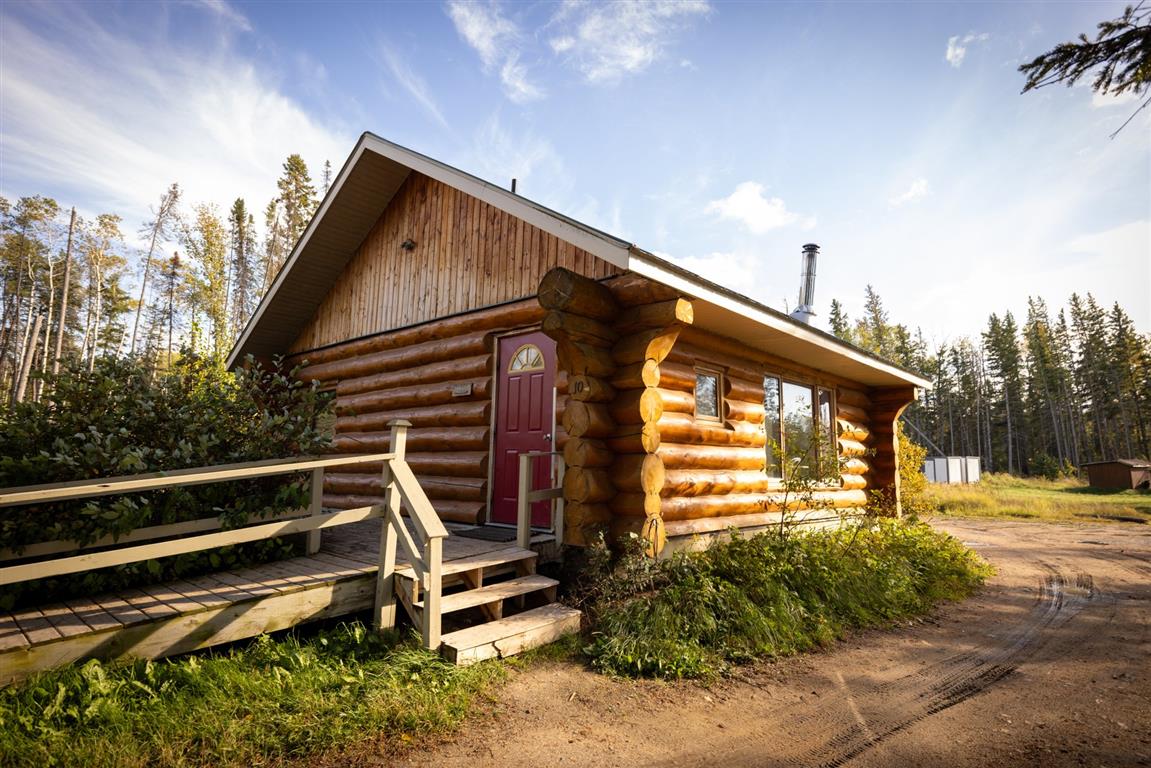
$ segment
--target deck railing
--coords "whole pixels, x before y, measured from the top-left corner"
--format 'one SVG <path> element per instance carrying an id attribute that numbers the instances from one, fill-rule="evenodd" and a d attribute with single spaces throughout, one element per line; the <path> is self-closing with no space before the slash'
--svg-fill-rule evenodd
<path id="1" fill-rule="evenodd" d="M 564 510 L 563 481 L 565 466 L 562 452 L 525 452 L 519 455 L 517 506 L 517 543 L 522 548 L 530 548 L 531 538 L 531 511 L 533 503 L 544 500 L 552 500 L 552 526 L 557 544 L 562 544 L 563 536 L 563 518 Z M 541 489 L 532 489 L 532 479 L 533 461 L 544 457 L 552 458 L 553 462 L 550 475 L 555 486 Z"/>
<path id="2" fill-rule="evenodd" d="M 399 544 L 426 592 L 421 631 L 424 646 L 434 650 L 440 643 L 439 601 L 441 588 L 442 540 L 449 535 L 405 459 L 406 435 L 410 421 L 391 421 L 391 453 L 267 460 L 45 485 L 0 489 L 0 508 L 188 486 L 241 479 L 311 472 L 311 498 L 309 508 L 286 512 L 267 522 L 221 531 L 218 517 L 136 529 L 118 537 L 108 536 L 81 547 L 75 542 L 57 541 L 34 544 L 20 550 L 0 549 L 0 563 L 37 558 L 34 562 L 0 566 L 0 585 L 57 576 L 299 533 L 308 533 L 311 553 L 318 549 L 320 530 L 376 518 L 383 518 L 373 622 L 379 628 L 392 628 L 395 622 L 395 602 L 392 581 Z M 383 461 L 385 503 L 328 513 L 322 509 L 323 476 L 325 467 Z M 402 511 L 407 508 L 412 530 L 405 524 Z M 61 557 L 49 556 L 67 552 L 80 552 Z"/>

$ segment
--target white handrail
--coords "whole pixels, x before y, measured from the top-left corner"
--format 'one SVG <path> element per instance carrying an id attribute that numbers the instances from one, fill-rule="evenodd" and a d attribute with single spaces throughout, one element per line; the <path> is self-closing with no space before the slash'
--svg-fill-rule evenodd
<path id="1" fill-rule="evenodd" d="M 552 519 L 552 526 L 556 542 L 562 544 L 563 536 L 563 516 L 564 510 L 563 481 L 565 466 L 562 452 L 555 451 L 523 452 L 519 456 L 519 468 L 517 494 L 517 543 L 522 548 L 530 548 L 531 538 L 531 505 L 535 502 L 545 500 L 553 500 Z M 557 486 L 541 489 L 532 489 L 532 461 L 544 457 L 553 457 L 553 476 Z"/>
<path id="2" fill-rule="evenodd" d="M 383 518 L 374 618 L 377 628 L 392 628 L 395 622 L 394 577 L 397 549 L 401 545 L 425 592 L 421 630 L 424 646 L 434 650 L 440 643 L 440 607 L 443 539 L 449 534 L 405 459 L 406 435 L 411 422 L 400 420 L 391 422 L 391 453 L 275 459 L 63 483 L 0 489 L 0 507 L 6 507 L 187 486 L 239 479 L 312 471 L 310 507 L 278 516 L 271 521 L 224 531 L 207 519 L 137 529 L 125 535 L 125 542 L 180 536 L 169 540 L 0 567 L 0 585 L 130 563 L 296 533 L 308 533 L 308 551 L 313 554 L 319 547 L 318 533 L 323 529 L 375 518 Z M 321 506 L 324 469 L 330 466 L 383 462 L 385 503 L 325 514 Z M 84 547 L 68 547 L 69 542 L 47 542 L 31 546 L 32 552 L 16 555 L 11 549 L 0 552 L 8 560 L 115 545 L 115 537 L 105 537 Z M 413 525 L 409 531 L 401 513 L 406 507 Z"/>
<path id="3" fill-rule="evenodd" d="M 94 480 L 84 480 L 0 489 L 0 507 L 23 505 L 38 502 L 46 502 L 211 483 L 227 480 L 272 476 L 347 464 L 387 461 L 393 458 L 394 453 L 382 453 L 327 457 L 323 458 L 305 457 L 297 459 L 274 459 L 147 473 Z"/>
<path id="4" fill-rule="evenodd" d="M 390 421 L 391 431 L 390 445 L 395 455 L 394 460 L 385 462 L 382 475 L 385 489 L 384 518 L 381 534 L 379 563 L 373 623 L 382 628 L 392 628 L 395 623 L 394 577 L 398 544 L 403 548 L 424 592 L 423 608 L 420 617 L 422 642 L 425 648 L 432 650 L 439 648 L 441 633 L 442 557 L 442 542 L 449 534 L 405 460 L 407 429 L 412 425 L 406 420 Z M 413 525 L 410 531 L 401 515 L 403 507 L 407 509 Z"/>

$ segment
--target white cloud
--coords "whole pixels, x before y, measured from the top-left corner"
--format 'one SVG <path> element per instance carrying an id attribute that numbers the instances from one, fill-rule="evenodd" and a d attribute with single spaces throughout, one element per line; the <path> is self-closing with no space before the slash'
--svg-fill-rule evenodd
<path id="1" fill-rule="evenodd" d="M 548 199 L 548 194 L 554 195 L 559 180 L 569 176 L 564 171 L 562 160 L 550 142 L 528 131 L 513 133 L 504 127 L 497 113 L 482 123 L 475 133 L 469 166 L 475 168 L 477 175 L 501 186 L 509 187 L 512 177 L 517 179 L 519 193 L 554 207 L 557 203 L 556 199 Z M 547 182 L 537 185 L 531 183 L 542 178 Z"/>
<path id="2" fill-rule="evenodd" d="M 725 219 L 733 219 L 743 223 L 752 234 L 763 234 L 775 229 L 798 223 L 807 230 L 815 226 L 815 217 L 802 217 L 798 214 L 788 210 L 783 200 L 777 197 L 766 197 L 764 186 L 756 182 L 746 181 L 739 184 L 730 196 L 712 201 L 705 208 L 705 213 L 714 213 Z"/>
<path id="3" fill-rule="evenodd" d="M 1091 106 L 1097 109 L 1128 104 L 1136 101 L 1140 98 L 1133 90 L 1127 90 L 1120 94 L 1106 94 L 1098 92 L 1093 92 Z"/>
<path id="4" fill-rule="evenodd" d="M 189 4 L 203 9 L 213 14 L 226 23 L 248 33 L 253 29 L 247 17 L 236 9 L 225 0 L 188 0 Z"/>
<path id="5" fill-rule="evenodd" d="M 409 93 L 424 110 L 442 127 L 447 128 L 448 123 L 441 110 L 431 94 L 430 90 L 424 80 L 409 67 L 406 62 L 389 47 L 384 45 L 381 50 L 384 61 L 396 82 Z"/>
<path id="6" fill-rule="evenodd" d="M 562 31 L 549 40 L 553 52 L 570 57 L 590 83 L 610 83 L 644 70 L 660 57 L 669 45 L 673 36 L 687 20 L 706 15 L 711 9 L 706 0 L 649 0 L 626 0 L 603 4 L 594 4 L 567 0 L 550 23 Z"/>
<path id="7" fill-rule="evenodd" d="M 187 201 L 227 204 L 242 196 L 257 213 L 275 193 L 275 181 L 286 155 L 300 152 L 317 178 L 325 159 L 338 166 L 353 144 L 356 134 L 323 126 L 271 84 L 249 62 L 227 50 L 186 50 L 167 42 L 163 55 L 105 27 L 102 17 L 87 15 L 81 5 L 62 13 L 47 10 L 35 32 L 13 17 L 4 18 L 4 98 L 0 107 L 0 175 L 7 194 L 52 194 L 65 206 L 73 199 L 87 200 L 94 209 L 88 215 L 109 210 L 126 216 L 125 232 L 131 231 L 172 181 L 180 183 Z"/>
<path id="8" fill-rule="evenodd" d="M 900 207 L 908 203 L 924 198 L 930 194 L 930 187 L 928 181 L 921 177 L 914 180 L 904 192 L 894 197 L 889 200 L 889 205 L 894 208 Z"/>
<path id="9" fill-rule="evenodd" d="M 462 0 L 451 0 L 447 7 L 448 13 L 458 33 L 478 54 L 485 71 L 498 70 L 506 95 L 515 103 L 523 103 L 541 98 L 545 95 L 543 89 L 529 81 L 527 67 L 520 62 L 522 38 L 522 33 L 514 22 L 503 15 L 495 3 L 484 4 Z"/>
<path id="10" fill-rule="evenodd" d="M 965 58 L 967 51 L 967 47 L 974 42 L 984 42 L 990 38 L 989 33 L 969 33 L 964 36 L 953 36 L 949 38 L 945 57 L 946 61 L 954 68 L 959 68 L 962 64 Z"/>

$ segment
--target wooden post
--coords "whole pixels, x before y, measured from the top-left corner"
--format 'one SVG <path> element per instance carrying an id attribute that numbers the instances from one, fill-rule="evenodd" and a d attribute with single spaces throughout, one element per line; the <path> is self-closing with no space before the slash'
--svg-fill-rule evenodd
<path id="1" fill-rule="evenodd" d="M 553 511 L 553 526 L 556 544 L 561 546 L 564 542 L 565 508 L 565 497 L 561 494 L 554 500 Z M 554 458 L 556 470 L 555 487 L 563 488 L 566 465 L 562 454 L 556 454 Z"/>
<path id="2" fill-rule="evenodd" d="M 402 524 L 400 493 L 392 476 L 391 461 L 404 461 L 407 431 L 411 424 L 403 419 L 390 422 L 391 436 L 390 444 L 394 458 L 385 462 L 382 471 L 382 479 L 385 490 L 385 513 L 382 520 L 380 547 L 380 557 L 377 574 L 375 603 L 373 613 L 374 622 L 378 631 L 395 627 L 395 610 L 394 575 L 398 535 L 395 526 Z"/>
<path id="3" fill-rule="evenodd" d="M 314 517 L 322 514 L 322 504 L 324 473 L 324 469 L 320 467 L 312 470 L 310 515 Z M 308 555 L 315 555 L 321 548 L 321 529 L 314 529 L 307 534 L 306 551 Z"/>
<path id="4" fill-rule="evenodd" d="M 422 620 L 422 631 L 424 646 L 429 650 L 438 650 L 441 636 L 442 552 L 442 539 L 434 536 L 426 541 L 424 547 L 424 559 L 428 569 L 424 598 L 424 606 Z"/>
<path id="5" fill-rule="evenodd" d="M 519 454 L 519 464 L 517 495 L 517 542 L 520 547 L 525 549 L 530 548 L 531 538 L 531 506 L 528 500 L 528 496 L 531 491 L 531 457 L 527 454 Z"/>

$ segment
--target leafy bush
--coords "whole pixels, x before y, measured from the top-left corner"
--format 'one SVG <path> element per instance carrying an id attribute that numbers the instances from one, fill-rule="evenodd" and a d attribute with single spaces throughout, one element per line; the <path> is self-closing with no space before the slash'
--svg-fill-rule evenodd
<path id="1" fill-rule="evenodd" d="M 331 754 L 369 740 L 375 747 L 400 746 L 419 736 L 449 730 L 465 716 L 474 697 L 504 673 L 502 665 L 486 663 L 460 669 L 393 636 L 381 636 L 358 624 L 341 625 L 304 641 L 293 635 L 276 640 L 263 635 L 247 646 L 229 651 L 170 660 L 107 664 L 96 661 L 47 672 L 0 690 L 0 765 L 45 766 L 246 766 L 282 762 L 318 754 Z"/>
<path id="2" fill-rule="evenodd" d="M 107 358 L 98 360 L 92 372 L 76 367 L 46 380 L 43 399 L 0 410 L 0 487 L 51 483 L 317 453 L 327 444 L 314 424 L 328 399 L 313 386 L 304 385 L 280 369 L 266 370 L 256 365 L 234 373 L 226 372 L 197 356 L 185 355 L 171 373 L 155 373 L 140 362 Z M 62 539 L 86 545 L 105 536 L 119 537 L 137 528 L 218 516 L 224 527 L 234 527 L 265 516 L 305 505 L 309 494 L 305 476 L 278 476 L 76 501 L 14 507 L 0 511 L 0 540 L 17 551 L 32 543 Z M 75 590 L 86 592 L 185 574 L 201 566 L 232 567 L 253 558 L 284 554 L 284 543 L 263 543 L 135 564 L 36 585 L 17 585 L 0 596 L 0 607 L 14 605 L 19 591 L 34 588 L 40 600 Z"/>
<path id="3" fill-rule="evenodd" d="M 926 498 L 927 480 L 923 470 L 927 449 L 915 442 L 904 432 L 902 422 L 896 422 L 900 484 L 900 505 L 903 514 L 915 516 L 929 512 L 931 508 Z"/>
<path id="4" fill-rule="evenodd" d="M 729 664 L 760 657 L 790 654 L 830 642 L 849 628 L 879 625 L 929 611 L 939 600 L 963 598 L 990 574 L 990 567 L 953 538 L 921 523 L 882 519 L 878 522 L 790 536 L 772 532 L 716 544 L 703 553 L 677 554 L 665 560 L 638 563 L 637 553 L 624 554 L 612 567 L 593 559 L 595 590 L 585 594 L 593 627 L 592 643 L 585 649 L 595 667 L 614 674 L 661 677 L 699 677 L 719 673 Z"/>

